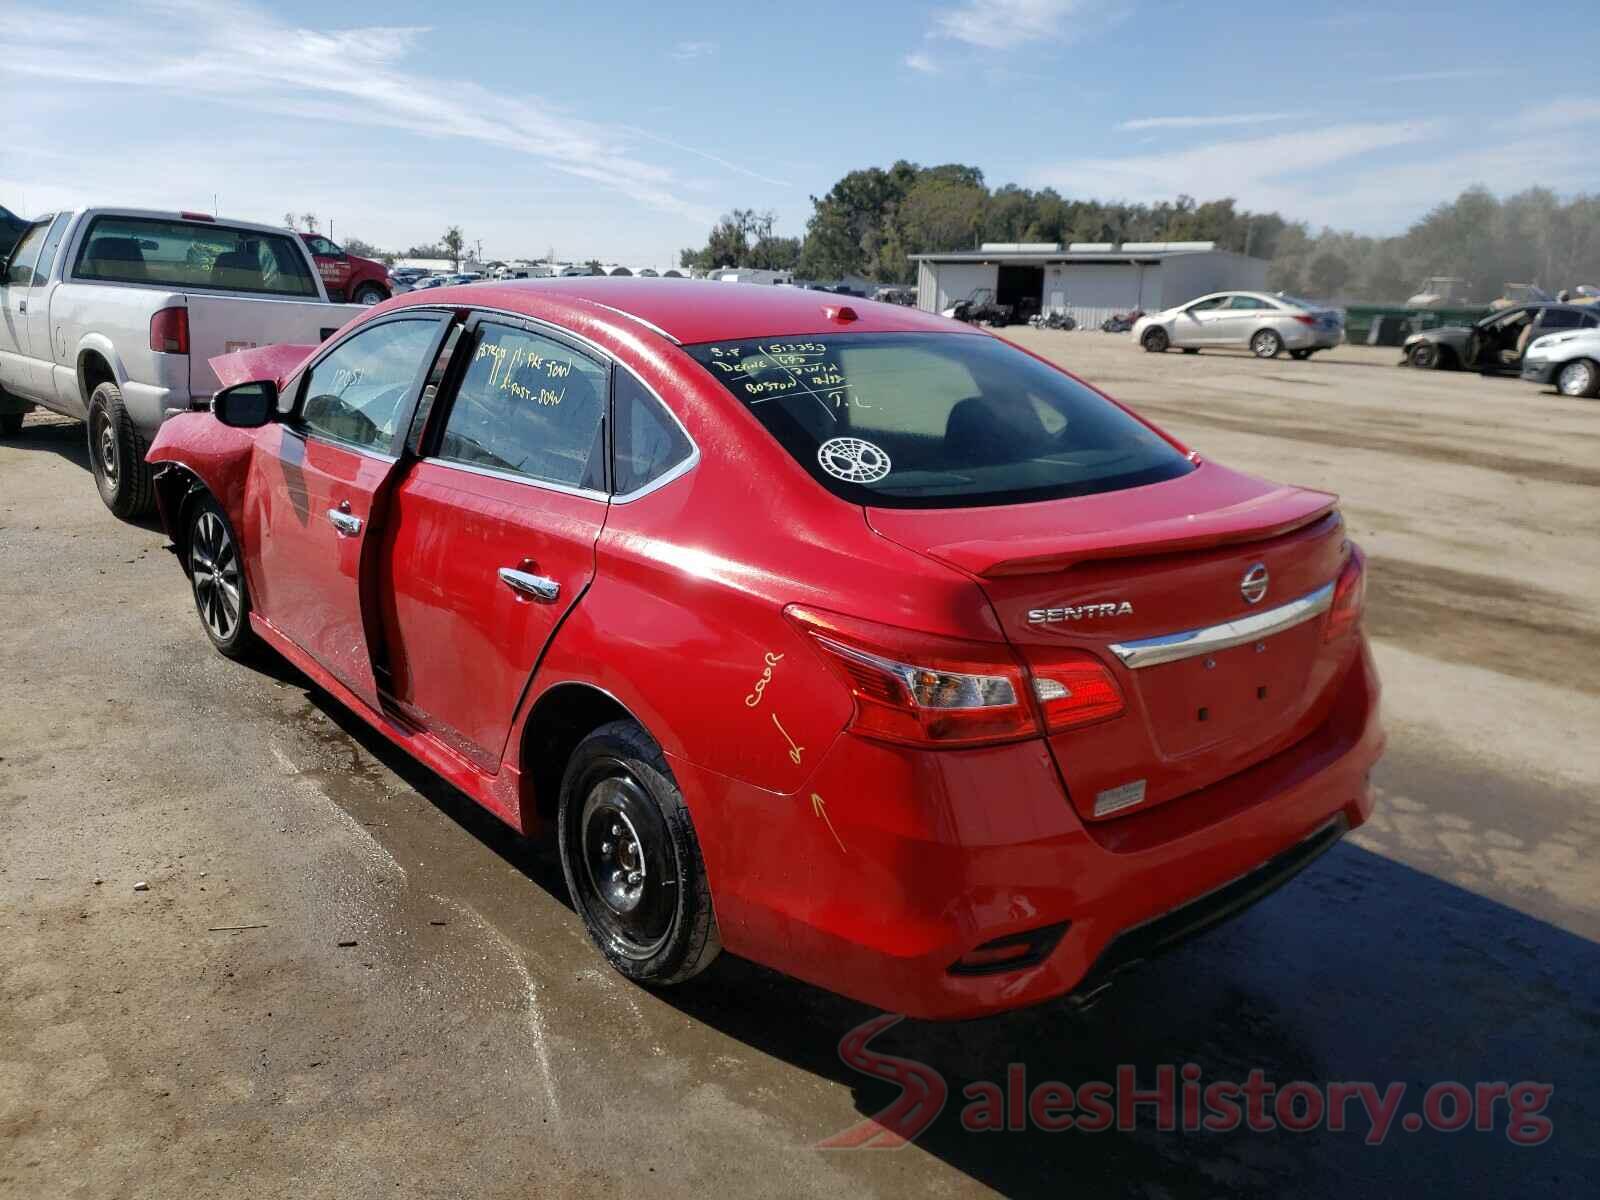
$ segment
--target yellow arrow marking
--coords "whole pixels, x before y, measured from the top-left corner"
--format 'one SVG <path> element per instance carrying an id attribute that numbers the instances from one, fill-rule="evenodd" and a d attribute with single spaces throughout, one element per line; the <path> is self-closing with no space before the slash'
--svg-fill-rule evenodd
<path id="1" fill-rule="evenodd" d="M 838 845 L 842 853 L 848 853 L 847 849 L 832 825 L 825 808 L 825 803 L 819 794 L 812 792 L 811 798 L 814 814 L 821 818 L 828 828 Z"/>

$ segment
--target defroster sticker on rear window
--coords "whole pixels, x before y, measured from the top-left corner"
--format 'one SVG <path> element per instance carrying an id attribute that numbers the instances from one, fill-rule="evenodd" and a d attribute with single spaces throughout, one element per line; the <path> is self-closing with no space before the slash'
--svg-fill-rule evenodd
<path id="1" fill-rule="evenodd" d="M 851 437 L 834 437 L 822 443 L 817 452 L 818 461 L 823 470 L 841 481 L 853 483 L 873 483 L 885 478 L 891 471 L 890 457 L 882 448 L 869 441 Z"/>

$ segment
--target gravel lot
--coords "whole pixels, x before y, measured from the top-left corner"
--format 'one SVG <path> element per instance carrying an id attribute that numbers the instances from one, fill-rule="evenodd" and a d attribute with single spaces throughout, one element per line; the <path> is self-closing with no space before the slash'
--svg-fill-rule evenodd
<path id="1" fill-rule="evenodd" d="M 872 1012 L 726 957 L 693 984 L 661 996 L 633 989 L 604 968 L 569 908 L 551 848 L 522 841 L 369 733 L 286 666 L 251 671 L 212 653 L 160 531 L 114 521 L 95 497 L 78 426 L 37 414 L 0 455 L 0 1196 L 516 1196 L 537 1194 L 768 1195 L 1353 1194 L 1574 1194 L 1599 1175 L 1600 1088 L 1592 1074 L 1600 1014 L 1600 546 L 1596 537 L 1600 407 L 1508 381 L 1395 369 L 1396 351 L 1348 347 L 1305 363 L 1225 354 L 1146 356 L 1122 337 L 1025 331 L 1018 335 L 1230 465 L 1342 493 L 1351 527 L 1371 555 L 1369 606 L 1391 738 L 1375 820 L 1261 908 L 1124 981 L 1087 1015 L 1057 1005 L 963 1026 L 898 1025 L 874 1047 L 934 1065 L 951 1085 L 945 1112 L 916 1144 L 893 1152 L 814 1149 L 898 1094 L 840 1063 L 837 1041 Z M 1533 1080 L 1554 1084 L 1551 1140 L 1524 1149 L 1497 1132 L 1394 1132 L 1370 1148 L 1359 1116 L 1345 1133 L 1189 1135 L 1159 1132 L 968 1134 L 959 1121 L 965 1083 L 1004 1079 L 1013 1061 L 1034 1081 L 1114 1079 L 1117 1065 L 1199 1064 L 1206 1079 L 1405 1081 Z"/>

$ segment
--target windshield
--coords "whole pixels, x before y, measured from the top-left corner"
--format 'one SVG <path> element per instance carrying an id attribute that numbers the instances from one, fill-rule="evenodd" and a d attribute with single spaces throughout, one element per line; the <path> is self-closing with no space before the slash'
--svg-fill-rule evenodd
<path id="1" fill-rule="evenodd" d="M 866 505 L 911 508 L 980 506 L 1046 500 L 1119 490 L 1173 478 L 1194 469 L 1179 451 L 1154 431 L 1076 380 L 997 339 L 983 335 L 899 333 L 740 340 L 685 347 L 824 487 L 843 499 Z"/>

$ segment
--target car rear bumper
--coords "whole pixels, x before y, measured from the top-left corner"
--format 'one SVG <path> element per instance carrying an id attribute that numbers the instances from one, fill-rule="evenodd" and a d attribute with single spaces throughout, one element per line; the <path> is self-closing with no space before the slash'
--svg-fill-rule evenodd
<path id="1" fill-rule="evenodd" d="M 1283 334 L 1285 346 L 1290 349 L 1300 349 L 1319 350 L 1330 349 L 1342 344 L 1344 339 L 1343 329 L 1338 327 L 1330 329 L 1318 327 L 1309 327 L 1295 323 L 1287 328 Z"/>
<path id="2" fill-rule="evenodd" d="M 931 1019 L 967 1019 L 1096 989 L 1114 972 L 1255 902 L 1372 813 L 1373 795 L 1368 776 L 1383 747 L 1375 668 L 1363 643 L 1316 733 L 1270 760 L 1169 804 L 1108 821 L 1084 822 L 1074 813 L 1042 741 L 972 751 L 910 752 L 842 735 L 804 788 L 790 796 L 760 791 L 674 758 L 672 762 L 700 833 L 724 944 L 730 951 L 885 1010 Z M 1039 958 L 1028 966 L 964 971 L 956 964 L 979 946 L 1042 932 Z"/>

